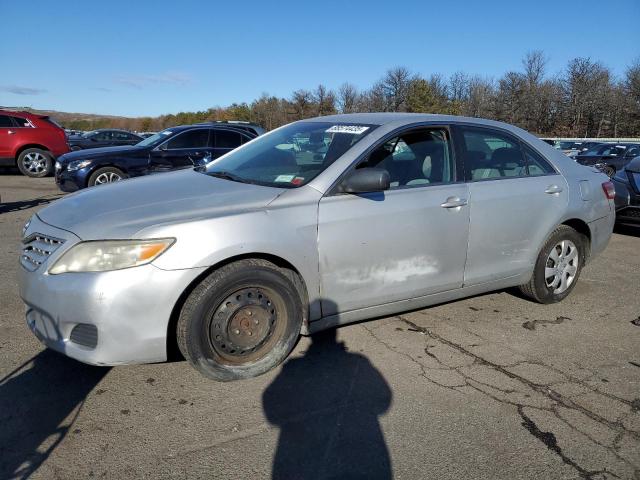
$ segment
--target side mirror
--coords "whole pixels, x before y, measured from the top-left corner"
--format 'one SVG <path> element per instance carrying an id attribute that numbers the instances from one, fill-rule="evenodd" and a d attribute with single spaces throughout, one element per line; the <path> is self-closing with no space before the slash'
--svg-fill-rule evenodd
<path id="1" fill-rule="evenodd" d="M 356 193 L 379 192 L 390 189 L 390 177 L 387 170 L 378 168 L 363 168 L 355 170 L 342 182 L 340 191 L 347 193 Z"/>

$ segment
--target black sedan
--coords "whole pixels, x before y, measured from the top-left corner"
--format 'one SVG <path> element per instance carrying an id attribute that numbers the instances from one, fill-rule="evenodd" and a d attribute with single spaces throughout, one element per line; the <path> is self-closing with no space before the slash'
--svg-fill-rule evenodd
<path id="1" fill-rule="evenodd" d="M 599 145 L 572 158 L 582 165 L 595 166 L 611 177 L 617 172 L 621 170 L 629 161 L 640 154 L 640 144 L 636 143 L 613 143 Z"/>
<path id="2" fill-rule="evenodd" d="M 55 165 L 55 177 L 57 185 L 62 191 L 69 192 L 96 185 L 114 182 L 127 178 L 191 167 L 203 164 L 218 157 L 251 140 L 257 136 L 252 130 L 222 123 L 209 123 L 196 125 L 173 127 L 153 135 L 132 146 L 102 148 L 70 152 L 59 157 Z"/>
<path id="3" fill-rule="evenodd" d="M 612 179 L 615 188 L 616 222 L 619 224 L 640 226 L 640 157 L 636 157 L 626 165 L 623 169 L 616 173 Z"/>
<path id="4" fill-rule="evenodd" d="M 134 145 L 143 140 L 143 137 L 123 130 L 111 129 L 99 129 L 82 134 L 69 136 L 68 141 L 70 147 L 73 151 L 82 149 L 97 148 L 113 146 L 119 146 Z"/>

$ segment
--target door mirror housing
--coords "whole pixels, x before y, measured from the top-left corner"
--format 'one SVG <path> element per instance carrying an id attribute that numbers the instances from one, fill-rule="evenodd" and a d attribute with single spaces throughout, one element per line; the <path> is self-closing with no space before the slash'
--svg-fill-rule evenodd
<path id="1" fill-rule="evenodd" d="M 348 177 L 341 183 L 340 191 L 346 193 L 359 193 L 380 192 L 390 189 L 390 176 L 387 170 L 379 168 L 364 168 L 357 169 L 350 173 Z"/>

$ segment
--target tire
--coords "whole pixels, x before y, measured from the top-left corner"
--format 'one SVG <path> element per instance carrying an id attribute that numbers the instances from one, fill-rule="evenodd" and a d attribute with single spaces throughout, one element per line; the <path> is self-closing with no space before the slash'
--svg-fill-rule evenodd
<path id="1" fill-rule="evenodd" d="M 40 178 L 52 175 L 54 163 L 51 153 L 46 150 L 35 148 L 29 148 L 20 153 L 17 159 L 17 164 L 18 168 L 23 175 L 33 178 Z"/>
<path id="2" fill-rule="evenodd" d="M 213 272 L 194 288 L 187 298 L 181 310 L 176 329 L 177 344 L 184 357 L 201 373 L 208 378 L 218 381 L 229 381 L 250 378 L 263 374 L 280 364 L 289 354 L 297 342 L 303 321 L 303 303 L 294 272 L 280 268 L 268 261 L 257 259 L 246 259 L 226 265 Z"/>
<path id="3" fill-rule="evenodd" d="M 112 183 L 126 179 L 128 176 L 121 170 L 117 168 L 113 167 L 104 167 L 98 169 L 92 173 L 88 181 L 87 186 L 90 187 L 97 185 Z"/>
<path id="4" fill-rule="evenodd" d="M 588 242 L 584 236 L 572 228 L 566 225 L 560 225 L 551 233 L 540 252 L 536 261 L 532 277 L 528 283 L 519 287 L 520 291 L 528 297 L 540 303 L 547 304 L 559 302 L 568 296 L 575 286 L 577 282 L 586 258 L 586 246 Z"/>

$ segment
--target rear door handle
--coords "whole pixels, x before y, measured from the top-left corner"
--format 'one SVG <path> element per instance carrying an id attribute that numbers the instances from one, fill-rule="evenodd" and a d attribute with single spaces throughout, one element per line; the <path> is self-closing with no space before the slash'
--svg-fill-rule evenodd
<path id="1" fill-rule="evenodd" d="M 12 130 L 8 130 L 8 134 L 11 135 L 15 134 L 16 132 Z"/>
<path id="2" fill-rule="evenodd" d="M 458 197 L 448 197 L 445 202 L 441 204 L 441 207 L 446 208 L 454 208 L 461 207 L 467 205 L 467 199 L 463 199 Z"/>
<path id="3" fill-rule="evenodd" d="M 551 185 L 547 187 L 545 191 L 546 194 L 556 194 L 562 192 L 563 190 L 560 186 L 556 185 Z"/>

